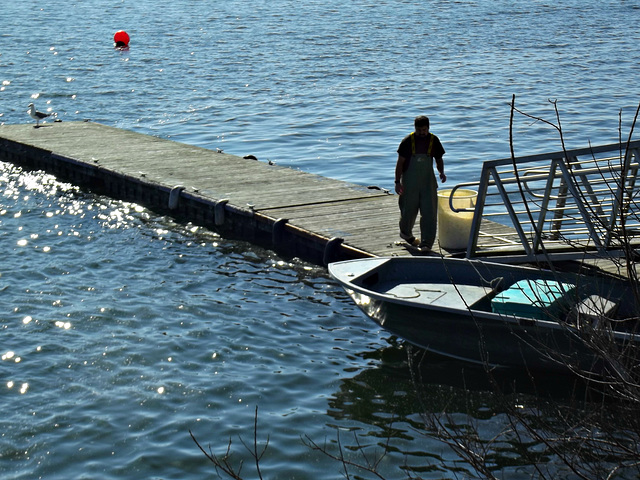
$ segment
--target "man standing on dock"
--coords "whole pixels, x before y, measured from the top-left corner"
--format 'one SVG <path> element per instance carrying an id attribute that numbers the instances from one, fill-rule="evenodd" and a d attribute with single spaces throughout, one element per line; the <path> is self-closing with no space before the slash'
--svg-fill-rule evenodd
<path id="1" fill-rule="evenodd" d="M 434 158 L 441 182 L 446 182 L 443 158 L 445 151 L 439 139 L 429 131 L 429 118 L 425 116 L 417 116 L 414 121 L 415 131 L 403 139 L 398 148 L 398 158 L 395 171 L 395 190 L 399 196 L 399 205 L 401 213 L 400 225 L 400 237 L 412 245 L 417 242 L 412 232 L 419 211 L 421 216 L 420 223 L 421 240 L 419 244 L 420 248 L 426 250 L 431 249 L 435 241 L 437 225 L 437 183 L 433 169 Z"/>

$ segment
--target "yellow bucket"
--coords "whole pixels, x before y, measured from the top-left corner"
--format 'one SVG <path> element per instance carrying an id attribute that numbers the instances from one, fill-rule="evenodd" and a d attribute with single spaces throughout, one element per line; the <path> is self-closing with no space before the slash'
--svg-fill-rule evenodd
<path id="1" fill-rule="evenodd" d="M 455 213 L 450 207 L 451 189 L 438 191 L 438 237 L 440 246 L 445 249 L 456 250 L 467 249 L 468 243 L 477 197 L 477 192 L 473 190 L 457 189 L 451 201 L 453 208 L 460 209 L 469 209 L 472 211 Z"/>

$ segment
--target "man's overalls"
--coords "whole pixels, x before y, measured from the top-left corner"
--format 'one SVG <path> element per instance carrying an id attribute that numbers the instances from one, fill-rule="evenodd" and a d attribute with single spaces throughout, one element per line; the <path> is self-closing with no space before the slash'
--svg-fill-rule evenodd
<path id="1" fill-rule="evenodd" d="M 415 132 L 411 133 L 412 155 L 407 169 L 403 174 L 403 193 L 398 200 L 401 212 L 400 231 L 407 235 L 411 235 L 419 210 L 421 217 L 420 222 L 421 246 L 432 247 L 436 237 L 437 219 L 437 184 L 433 169 L 433 162 L 431 154 L 433 141 L 433 134 L 429 133 L 429 142 L 427 153 L 416 154 L 415 139 Z"/>

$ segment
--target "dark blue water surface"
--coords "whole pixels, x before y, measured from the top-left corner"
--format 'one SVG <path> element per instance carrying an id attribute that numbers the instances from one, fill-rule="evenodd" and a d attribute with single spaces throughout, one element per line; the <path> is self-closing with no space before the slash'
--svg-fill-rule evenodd
<path id="1" fill-rule="evenodd" d="M 429 359 L 427 407 L 416 402 L 404 349 L 370 323 L 320 268 L 226 239 L 191 225 L 179 225 L 134 205 L 87 194 L 47 175 L 0 164 L 1 309 L 0 324 L 0 473 L 3 478 L 201 479 L 213 476 L 213 469 L 189 437 L 189 430 L 218 454 L 224 453 L 229 438 L 248 478 L 255 478 L 240 437 L 252 444 L 255 407 L 259 407 L 258 442 L 270 441 L 263 463 L 265 478 L 340 479 L 340 464 L 302 444 L 305 436 L 331 447 L 361 444 L 381 452 L 389 435 L 392 447 L 379 466 L 388 478 L 405 478 L 400 465 L 419 466 L 422 478 L 452 478 L 457 458 L 439 442 L 423 436 L 422 410 L 447 410 L 463 422 L 470 418 L 489 439 L 506 424 L 491 395 L 478 391 L 471 406 L 459 400 L 460 365 Z M 640 9 L 634 1 L 362 1 L 312 0 L 234 1 L 96 0 L 61 2 L 5 2 L 0 12 L 0 124 L 32 123 L 26 112 L 29 102 L 65 121 L 92 121 L 239 155 L 254 154 L 260 159 L 347 181 L 391 187 L 398 141 L 411 130 L 414 116 L 428 114 L 447 151 L 445 158 L 450 185 L 478 177 L 481 161 L 509 156 L 510 99 L 526 112 L 557 123 L 551 99 L 557 102 L 568 148 L 625 139 L 638 102 Z M 516 115 L 514 131 L 517 155 L 560 150 L 559 133 L 544 123 Z M 514 445 L 501 445 L 505 478 L 529 478 Z M 123 28 L 132 36 L 129 50 L 114 50 L 112 34 Z"/>

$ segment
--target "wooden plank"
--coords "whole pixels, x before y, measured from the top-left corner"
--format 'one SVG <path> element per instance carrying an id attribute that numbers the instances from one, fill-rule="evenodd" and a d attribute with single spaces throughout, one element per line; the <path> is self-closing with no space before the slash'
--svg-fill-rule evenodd
<path id="1" fill-rule="evenodd" d="M 308 232 L 298 240 L 322 242 L 334 237 L 341 237 L 347 246 L 370 255 L 408 255 L 412 253 L 399 244 L 398 228 L 399 214 L 397 196 L 380 191 L 304 172 L 142 134 L 88 122 L 59 122 L 35 128 L 31 125 L 0 125 L 0 137 L 19 150 L 23 146 L 50 152 L 61 158 L 72 159 L 96 171 L 95 176 L 111 171 L 130 179 L 153 183 L 166 192 L 176 185 L 184 186 L 186 192 L 194 194 L 210 203 L 212 209 L 222 198 L 250 216 L 255 211 L 274 223 L 278 219 L 285 219 L 298 232 Z M 483 223 L 482 241 L 499 241 L 500 236 L 514 231 L 489 223 Z"/>

